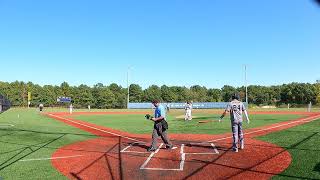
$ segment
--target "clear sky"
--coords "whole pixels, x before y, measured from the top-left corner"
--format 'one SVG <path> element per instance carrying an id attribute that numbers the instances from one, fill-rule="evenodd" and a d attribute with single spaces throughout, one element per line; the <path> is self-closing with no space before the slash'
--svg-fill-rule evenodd
<path id="1" fill-rule="evenodd" d="M 266 1 L 248 0 L 243 1 L 219 0 L 100 0 L 56 0 L 52 1 L 40 0 L 0 0 L 0 81 L 31 81 L 40 85 L 49 84 L 58 85 L 65 81 L 72 85 L 86 84 L 90 86 L 99 82 L 106 84 L 114 82 L 126 87 L 126 75 L 128 67 L 132 66 L 130 73 L 130 82 L 138 84 L 145 88 L 153 84 L 160 85 L 169 85 L 190 86 L 196 84 L 203 85 L 209 88 L 220 88 L 224 85 L 242 86 L 244 82 L 243 64 L 248 64 L 248 84 L 273 85 L 292 82 L 309 82 L 313 83 L 320 78 L 320 7 L 311 0 L 270 0 Z"/>

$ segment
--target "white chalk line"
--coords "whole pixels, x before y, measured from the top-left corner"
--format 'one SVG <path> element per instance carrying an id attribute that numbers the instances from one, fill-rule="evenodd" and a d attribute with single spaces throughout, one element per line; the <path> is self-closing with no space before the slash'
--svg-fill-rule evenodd
<path id="1" fill-rule="evenodd" d="M 82 126 L 90 128 L 96 130 L 109 134 L 120 137 L 130 140 L 137 141 L 134 143 L 141 143 L 145 144 L 147 142 L 140 141 L 136 139 L 125 136 L 123 136 L 119 134 L 113 133 L 109 131 L 104 130 L 94 127 L 84 124 L 74 121 L 70 119 L 58 116 L 52 114 L 48 114 L 48 115 L 58 118 L 74 123 Z"/>
<path id="2" fill-rule="evenodd" d="M 186 154 L 184 152 L 184 146 L 186 145 L 182 144 L 181 147 L 180 151 L 181 157 L 180 167 L 180 171 L 183 171 L 186 157 Z"/>
<path id="3" fill-rule="evenodd" d="M 14 127 L 16 125 L 10 124 L 0 124 L 0 127 Z"/>
<path id="4" fill-rule="evenodd" d="M 131 143 L 131 144 L 120 151 L 120 153 L 133 153 L 144 154 L 148 154 L 149 152 L 134 151 L 128 151 L 128 149 L 132 147 L 134 144 L 139 144 L 137 143 Z"/>
<path id="5" fill-rule="evenodd" d="M 213 143 L 209 143 L 211 147 L 212 147 L 214 152 L 210 153 L 211 152 L 203 153 L 186 153 L 184 154 L 191 155 L 210 155 L 219 154 L 219 152 L 215 145 Z M 202 145 L 205 143 L 191 143 L 191 145 L 193 144 L 197 144 Z"/>
<path id="6" fill-rule="evenodd" d="M 279 125 L 264 129 L 262 129 L 246 133 L 243 134 L 246 135 L 247 135 L 259 132 L 266 131 L 280 127 L 285 126 L 296 123 L 302 122 L 306 121 L 304 122 L 310 122 L 312 121 L 320 118 L 319 114 L 318 116 L 315 116 L 309 117 L 299 120 L 292 122 L 291 122 L 284 124 Z M 227 139 L 231 139 L 233 137 L 231 136 L 227 136 L 229 137 L 225 137 L 223 138 L 217 139 L 210 141 L 205 142 L 203 143 L 208 143 L 215 142 Z"/>
<path id="7" fill-rule="evenodd" d="M 158 153 L 163 144 L 153 153 L 149 156 L 149 157 L 140 168 L 141 170 L 145 170 L 162 171 L 183 171 L 184 169 L 185 162 L 187 154 L 188 155 L 212 155 L 219 154 L 219 152 L 216 147 L 213 143 L 209 144 L 211 145 L 215 152 L 216 153 L 186 153 L 184 152 L 185 144 L 182 144 L 180 150 L 181 158 L 180 162 L 179 169 L 175 169 L 159 168 L 146 168 L 147 165 L 150 161 L 154 155 Z"/>
<path id="8" fill-rule="evenodd" d="M 140 168 L 141 169 L 145 169 L 146 165 L 148 164 L 152 157 L 160 151 L 160 149 L 163 145 L 163 144 L 162 142 L 155 152 L 152 152 L 145 162 L 144 162 Z"/>
<path id="9" fill-rule="evenodd" d="M 57 157 L 43 158 L 29 159 L 18 160 L 20 161 L 18 162 L 23 162 L 34 161 L 38 161 L 51 160 L 62 159 L 66 159 L 80 157 L 85 156 L 83 155 L 74 155 L 72 156 L 67 156 Z"/>

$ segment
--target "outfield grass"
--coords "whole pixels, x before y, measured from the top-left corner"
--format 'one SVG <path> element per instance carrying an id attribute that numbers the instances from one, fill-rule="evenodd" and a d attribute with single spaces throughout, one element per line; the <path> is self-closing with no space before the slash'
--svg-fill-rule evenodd
<path id="1" fill-rule="evenodd" d="M 9 128 L 0 127 L 0 177 L 4 179 L 66 179 L 66 177 L 60 174 L 56 169 L 51 166 L 51 160 L 39 161 L 22 162 L 18 160 L 38 158 L 50 158 L 53 152 L 60 147 L 65 145 L 95 137 L 84 131 L 67 125 L 58 121 L 41 115 L 34 109 L 27 110 L 25 109 L 12 109 L 0 115 L 0 124 L 12 124 L 16 126 Z"/>
<path id="2" fill-rule="evenodd" d="M 267 135 L 262 137 L 257 138 L 257 139 L 270 142 L 278 145 L 284 148 L 289 151 L 292 157 L 292 162 L 288 169 L 281 174 L 274 177 L 273 179 L 320 179 L 320 119 L 315 121 L 302 125 L 291 128 L 286 130 L 273 133 Z"/>
<path id="3" fill-rule="evenodd" d="M 230 122 L 229 117 L 225 117 L 224 121 L 220 123 L 216 121 L 207 123 L 198 123 L 199 121 L 206 120 L 217 120 L 220 116 L 217 114 L 212 114 L 202 111 L 192 114 L 196 117 L 191 121 L 185 121 L 181 118 L 175 118 L 179 115 L 182 115 L 178 111 L 168 114 L 169 130 L 170 133 L 183 134 L 218 134 L 230 132 Z M 75 116 L 73 118 L 91 123 L 102 126 L 108 127 L 119 130 L 137 134 L 150 134 L 153 128 L 153 122 L 145 119 L 143 115 L 89 115 L 91 116 L 83 115 Z M 260 126 L 273 124 L 279 122 L 291 120 L 298 118 L 302 116 L 296 115 L 250 115 L 251 121 L 249 125 L 244 122 L 244 129 L 258 127 Z"/>

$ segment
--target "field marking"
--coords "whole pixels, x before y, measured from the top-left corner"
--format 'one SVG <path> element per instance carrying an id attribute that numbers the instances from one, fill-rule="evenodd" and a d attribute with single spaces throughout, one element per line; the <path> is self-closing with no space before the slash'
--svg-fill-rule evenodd
<path id="1" fill-rule="evenodd" d="M 58 157 L 44 158 L 31 159 L 27 159 L 19 160 L 19 162 L 23 162 L 34 161 L 40 161 L 49 160 L 62 159 L 66 159 L 80 157 L 85 156 L 83 155 L 74 155 L 72 156 L 66 156 Z"/>
<path id="2" fill-rule="evenodd" d="M 135 144 L 139 144 L 137 143 L 132 143 L 120 151 L 120 153 L 134 153 L 143 154 L 147 154 L 151 152 L 147 152 L 135 151 L 126 151 Z"/>
<path id="3" fill-rule="evenodd" d="M 262 129 L 246 133 L 243 134 L 245 135 L 251 134 L 259 132 L 266 131 L 280 127 L 285 126 L 296 123 L 302 122 L 306 121 L 304 122 L 310 122 L 312 121 L 320 118 L 320 115 L 315 115 L 317 116 L 313 116 L 309 117 L 299 120 L 293 122 L 285 123 L 287 124 L 282 124 L 272 127 L 264 129 Z M 211 141 L 203 142 L 206 143 L 210 143 L 219 141 L 227 139 L 231 139 L 232 137 L 233 136 L 229 136 L 227 137 L 223 137 L 225 138 L 216 139 Z"/>
<path id="4" fill-rule="evenodd" d="M 182 144 L 181 147 L 180 152 L 181 156 L 180 169 L 182 171 L 183 171 L 185 162 L 186 154 L 184 152 L 184 146 L 186 145 Z"/>
<path id="5" fill-rule="evenodd" d="M 48 114 L 48 115 L 58 118 L 60 118 L 67 121 L 80 125 L 86 127 L 99 131 L 109 134 L 120 137 L 130 140 L 137 141 L 134 143 L 141 143 L 145 144 L 147 142 L 140 141 L 136 139 L 125 136 L 123 136 L 119 134 L 113 133 L 109 131 L 103 130 L 95 127 L 80 123 L 70 119 L 58 116 L 52 114 Z"/>
<path id="6" fill-rule="evenodd" d="M 183 153 L 184 144 L 181 145 L 180 154 L 181 154 L 181 158 L 179 166 L 179 169 L 174 169 L 158 168 L 146 168 L 147 165 L 153 156 L 158 153 L 160 149 L 163 145 L 163 142 L 156 151 L 149 156 L 149 157 L 140 168 L 140 170 L 144 170 L 159 171 L 183 171 L 184 167 L 185 159 L 185 153 Z"/>
<path id="7" fill-rule="evenodd" d="M 160 149 L 163 145 L 163 144 L 162 142 L 155 152 L 152 152 L 145 162 L 144 162 L 140 168 L 141 169 L 145 169 L 146 165 L 148 164 L 152 157 L 160 151 Z"/>
<path id="8" fill-rule="evenodd" d="M 211 145 L 213 148 L 216 154 L 219 154 L 219 152 L 215 145 L 216 144 L 211 143 Z"/>
<path id="9" fill-rule="evenodd" d="M 210 144 L 214 150 L 216 152 L 214 153 L 186 153 L 184 152 L 185 144 L 181 144 L 180 152 L 181 158 L 179 166 L 179 169 L 175 169 L 159 168 L 146 168 L 147 165 L 150 161 L 154 155 L 158 153 L 163 144 L 163 142 L 158 149 L 148 157 L 148 158 L 140 168 L 140 170 L 144 170 L 161 171 L 183 171 L 184 169 L 185 162 L 187 154 L 188 155 L 212 155 L 219 154 L 219 152 L 216 147 L 213 143 Z M 202 144 L 200 143 L 194 143 L 197 144 Z"/>
<path id="10" fill-rule="evenodd" d="M 0 124 L 0 127 L 14 127 L 16 125 L 10 124 Z"/>
<path id="11" fill-rule="evenodd" d="M 219 152 L 215 145 L 212 143 L 210 143 L 210 145 L 213 149 L 214 153 L 208 153 L 210 152 L 206 153 L 186 153 L 184 154 L 191 155 L 212 155 L 219 154 Z M 192 144 L 197 144 L 202 145 L 206 143 L 191 143 L 190 144 L 192 147 Z"/>

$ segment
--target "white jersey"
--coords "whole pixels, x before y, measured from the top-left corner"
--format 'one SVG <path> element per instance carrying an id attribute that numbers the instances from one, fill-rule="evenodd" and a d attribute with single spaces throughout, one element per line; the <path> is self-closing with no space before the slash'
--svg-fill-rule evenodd
<path id="1" fill-rule="evenodd" d="M 243 120 L 243 118 L 242 113 L 247 110 L 246 109 L 243 103 L 237 100 L 234 100 L 232 101 L 227 105 L 226 110 L 230 112 L 230 117 L 232 122 L 236 122 L 236 123 L 244 121 Z"/>

